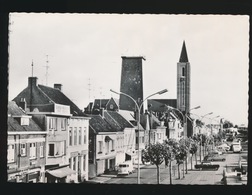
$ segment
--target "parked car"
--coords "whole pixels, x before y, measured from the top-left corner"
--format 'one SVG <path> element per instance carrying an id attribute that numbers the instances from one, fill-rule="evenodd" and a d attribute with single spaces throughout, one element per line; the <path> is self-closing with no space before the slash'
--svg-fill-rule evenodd
<path id="1" fill-rule="evenodd" d="M 221 151 L 214 149 L 216 150 L 213 150 L 209 151 L 209 154 L 212 155 L 221 155 L 223 153 Z"/>
<path id="2" fill-rule="evenodd" d="M 223 156 L 219 155 L 208 155 L 204 157 L 204 161 L 224 161 L 227 159 Z"/>
<path id="3" fill-rule="evenodd" d="M 212 162 L 208 161 L 203 161 L 201 164 L 195 165 L 195 169 L 205 170 L 209 169 L 207 170 L 211 169 L 218 170 L 219 168 L 219 164 L 212 164 Z"/>
<path id="4" fill-rule="evenodd" d="M 119 164 L 118 168 L 118 172 L 117 175 L 128 175 L 132 173 L 133 173 L 134 170 L 132 161 L 126 161 L 126 162 Z"/>
<path id="5" fill-rule="evenodd" d="M 226 149 L 224 150 L 228 151 L 230 150 L 230 146 L 228 144 L 224 143 L 222 144 L 218 146 L 217 145 L 217 149 Z"/>

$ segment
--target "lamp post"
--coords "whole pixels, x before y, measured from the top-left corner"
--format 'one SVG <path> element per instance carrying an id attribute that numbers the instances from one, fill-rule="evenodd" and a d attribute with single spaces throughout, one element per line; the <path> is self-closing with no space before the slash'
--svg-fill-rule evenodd
<path id="1" fill-rule="evenodd" d="M 209 115 L 212 115 L 214 113 L 212 112 L 206 114 L 202 116 L 201 117 L 201 123 L 205 117 Z M 201 147 L 200 148 L 200 162 L 201 160 L 202 154 Z M 202 145 L 202 136 L 201 134 L 200 145 Z M 204 146 L 203 148 L 203 157 L 204 155 Z"/>
<path id="2" fill-rule="evenodd" d="M 187 136 L 187 117 L 191 110 L 193 110 L 201 108 L 200 106 L 195 106 L 197 107 L 192 108 L 187 112 L 185 114 L 185 126 L 184 126 L 186 134 Z"/>
<path id="3" fill-rule="evenodd" d="M 159 95 L 163 94 L 164 93 L 168 92 L 168 90 L 166 89 L 160 91 L 155 93 L 148 96 L 142 101 L 140 105 L 138 105 L 138 104 L 134 99 L 134 98 L 127 94 L 122 92 L 117 92 L 111 89 L 110 90 L 110 91 L 116 94 L 121 95 L 127 96 L 129 98 L 135 103 L 138 113 L 137 123 L 138 131 L 138 136 L 137 134 L 138 140 L 138 147 L 137 145 L 138 151 L 138 166 L 137 179 L 137 183 L 140 184 L 140 112 L 144 102 L 149 98 L 153 96 L 158 94 Z"/>
<path id="4" fill-rule="evenodd" d="M 220 117 L 219 114 L 218 116 L 211 118 L 211 124 L 210 122 L 211 128 L 211 135 L 213 135 L 212 123 L 213 119 Z"/>

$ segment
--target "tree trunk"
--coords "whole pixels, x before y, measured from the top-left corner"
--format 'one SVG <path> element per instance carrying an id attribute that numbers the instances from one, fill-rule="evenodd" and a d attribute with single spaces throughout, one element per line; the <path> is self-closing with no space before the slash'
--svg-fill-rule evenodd
<path id="1" fill-rule="evenodd" d="M 185 178 L 185 163 L 183 159 L 183 178 Z"/>
<path id="2" fill-rule="evenodd" d="M 178 162 L 178 179 L 180 179 L 180 169 L 179 168 L 180 164 Z"/>
<path id="3" fill-rule="evenodd" d="M 170 185 L 172 185 L 172 161 L 170 160 L 169 168 L 170 180 Z"/>
<path id="4" fill-rule="evenodd" d="M 195 158 L 196 164 L 197 166 L 197 151 L 195 154 Z"/>
<path id="5" fill-rule="evenodd" d="M 188 169 L 187 167 L 188 163 L 187 162 L 188 158 L 186 154 L 186 162 L 185 160 L 186 164 L 186 174 L 188 173 Z"/>
<path id="6" fill-rule="evenodd" d="M 201 153 L 202 153 L 201 149 L 201 145 L 200 143 L 200 163 L 202 161 L 202 157 L 201 159 L 202 154 Z"/>
<path id="7" fill-rule="evenodd" d="M 158 164 L 157 167 L 157 184 L 160 184 L 160 168 Z"/>
<path id="8" fill-rule="evenodd" d="M 193 160 L 193 155 L 191 153 L 191 170 L 193 170 L 192 166 L 193 168 L 193 162 L 192 158 Z"/>
<path id="9" fill-rule="evenodd" d="M 205 155 L 205 146 L 203 146 L 203 159 Z"/>

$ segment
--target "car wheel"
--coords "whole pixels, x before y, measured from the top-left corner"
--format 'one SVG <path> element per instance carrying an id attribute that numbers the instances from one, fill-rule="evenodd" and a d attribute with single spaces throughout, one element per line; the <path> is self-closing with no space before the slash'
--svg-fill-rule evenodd
<path id="1" fill-rule="evenodd" d="M 213 159 L 210 160 L 213 161 Z"/>

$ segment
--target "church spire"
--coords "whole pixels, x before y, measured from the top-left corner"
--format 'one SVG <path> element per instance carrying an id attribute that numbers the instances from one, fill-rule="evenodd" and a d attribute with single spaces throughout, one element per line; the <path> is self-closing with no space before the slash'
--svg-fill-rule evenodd
<path id="1" fill-rule="evenodd" d="M 186 50 L 185 41 L 183 41 L 183 44 L 181 53 L 180 57 L 179 62 L 188 62 L 187 51 Z"/>

